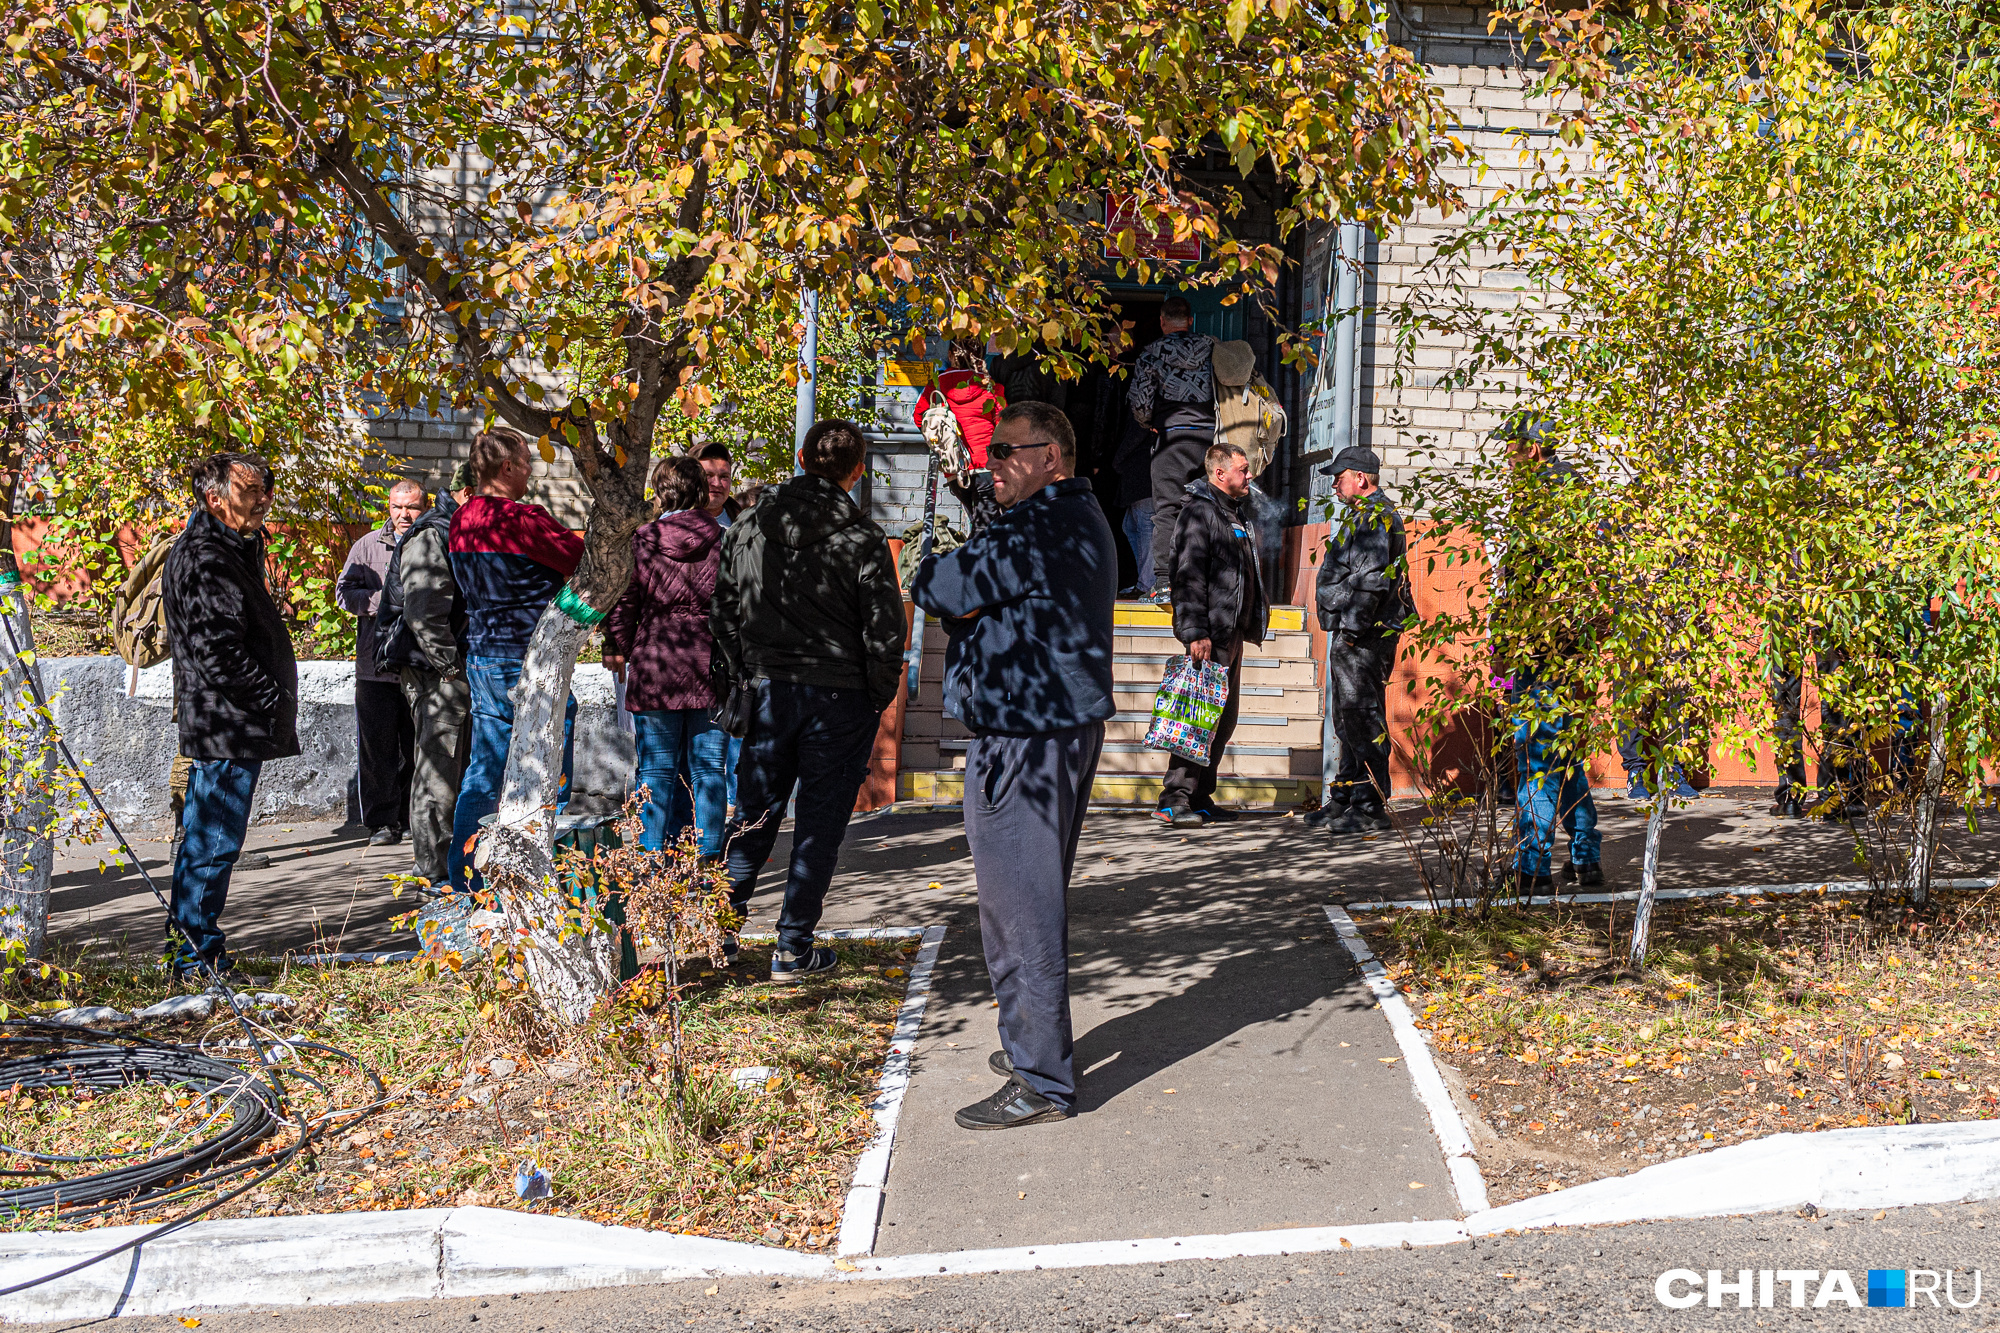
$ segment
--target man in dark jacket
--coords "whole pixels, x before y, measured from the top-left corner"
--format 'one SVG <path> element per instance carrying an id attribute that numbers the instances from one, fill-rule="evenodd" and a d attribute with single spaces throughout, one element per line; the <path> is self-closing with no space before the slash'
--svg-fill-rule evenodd
<path id="1" fill-rule="evenodd" d="M 399 541 L 427 509 L 422 483 L 405 478 L 390 486 L 387 522 L 363 535 L 351 547 L 335 588 L 341 605 L 357 617 L 354 699 L 358 745 L 358 783 L 362 823 L 371 830 L 370 846 L 390 845 L 401 840 L 406 827 L 413 768 L 414 723 L 402 694 L 396 669 L 379 665 L 379 617 L 388 575 Z"/>
<path id="2" fill-rule="evenodd" d="M 267 585 L 263 525 L 274 495 L 274 475 L 262 458 L 224 453 L 200 464 L 191 479 L 197 506 L 163 568 L 163 605 L 175 671 L 180 751 L 192 764 L 183 816 L 184 834 L 173 869 L 168 961 L 178 976 L 227 972 L 231 966 L 219 920 L 247 830 L 255 787 L 264 761 L 297 755 L 298 672 L 288 632 Z"/>
<path id="3" fill-rule="evenodd" d="M 1155 509 L 1152 517 L 1153 601 L 1166 600 L 1169 588 L 1172 540 L 1188 483 L 1201 477 L 1206 449 L 1215 436 L 1213 339 L 1194 333 L 1191 304 L 1178 294 L 1163 301 L 1160 318 L 1161 338 L 1142 349 L 1135 366 L 1129 400 L 1133 419 L 1156 433 L 1151 465 Z"/>
<path id="4" fill-rule="evenodd" d="M 989 1063 L 1009 1080 L 998 1092 L 957 1112 L 956 1122 L 967 1129 L 1003 1129 L 1072 1115 L 1077 1092 L 1067 977 L 1067 893 L 1076 850 L 1103 742 L 1104 721 L 1113 715 L 1113 617 L 1119 565 L 1111 529 L 1086 479 L 1074 477 L 1075 439 L 1067 416 L 1046 403 L 1013 404 L 1001 412 L 989 453 L 1002 517 L 963 546 L 925 560 L 912 583 L 913 600 L 942 620 L 948 634 L 947 688 L 974 738 L 968 751 L 964 803 L 966 833 L 977 876 L 982 940 L 996 1000 L 1001 1048 Z"/>
<path id="5" fill-rule="evenodd" d="M 1339 770 L 1320 821 L 1331 835 L 1373 832 L 1392 827 L 1383 806 L 1390 790 L 1386 694 L 1401 631 L 1415 607 L 1407 575 L 1406 542 L 1399 514 L 1379 488 L 1380 463 L 1371 450 L 1357 446 L 1342 451 L 1328 467 L 1335 475 L 1335 492 L 1345 509 L 1330 539 L 1315 582 L 1319 624 L 1327 633 L 1327 669 L 1341 754 Z"/>
<path id="6" fill-rule="evenodd" d="M 810 428 L 797 457 L 803 473 L 769 492 L 728 531 L 723 543 L 710 620 L 718 699 L 727 699 L 736 682 L 748 683 L 752 707 L 737 770 L 737 813 L 730 826 L 728 866 L 734 908 L 744 912 L 775 842 L 794 783 L 798 784 L 792 857 L 771 965 L 771 980 L 790 983 L 836 967 L 833 950 L 814 946 L 814 934 L 855 799 L 865 777 L 881 714 L 897 696 L 906 628 L 898 581 L 885 534 L 848 495 L 865 472 L 866 438 L 853 423 L 827 419 Z"/>
<path id="7" fill-rule="evenodd" d="M 399 687 L 414 724 L 414 757 L 409 804 L 409 821 L 414 873 L 441 891 L 449 884 L 451 839 L 456 802 L 470 747 L 470 692 L 464 665 L 467 649 L 467 615 L 449 560 L 450 520 L 472 490 L 471 464 L 459 463 L 448 488 L 400 540 L 391 562 L 380 613 L 381 666 L 399 672 Z"/>
<path id="8" fill-rule="evenodd" d="M 1212 739 L 1209 764 L 1200 767 L 1179 754 L 1172 755 L 1154 819 L 1171 829 L 1237 819 L 1237 812 L 1217 809 L 1213 802 L 1221 759 L 1238 718 L 1244 645 L 1262 643 L 1268 620 L 1268 604 L 1260 577 L 1257 544 L 1243 505 L 1251 485 L 1248 454 L 1238 445 L 1215 444 L 1205 454 L 1206 479 L 1189 485 L 1172 547 L 1171 586 L 1175 635 L 1195 661 L 1221 663 L 1228 671 L 1228 698 Z"/>

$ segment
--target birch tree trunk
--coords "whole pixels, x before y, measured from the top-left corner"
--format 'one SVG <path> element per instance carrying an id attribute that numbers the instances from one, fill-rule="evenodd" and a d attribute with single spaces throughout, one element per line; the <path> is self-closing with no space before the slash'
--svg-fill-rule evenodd
<path id="1" fill-rule="evenodd" d="M 1640 894 L 1636 905 L 1630 963 L 1634 970 L 1642 970 L 1649 946 L 1650 919 L 1656 898 L 1660 838 L 1663 830 L 1668 794 L 1661 789 L 1662 777 L 1658 773 L 1649 777 L 1653 798 L 1646 829 Z"/>
<path id="2" fill-rule="evenodd" d="M 553 853 L 561 792 L 564 719 L 577 658 L 591 632 L 621 596 L 632 574 L 632 535 L 649 514 L 639 497 L 611 488 L 596 497 L 587 531 L 585 552 L 577 572 L 545 610 L 531 638 L 513 696 L 514 720 L 497 818 L 478 838 L 472 859 L 507 916 L 512 942 L 524 949 L 532 989 L 551 1016 L 569 1025 L 580 1024 L 619 981 L 619 951 L 616 936 L 587 927 L 588 918 L 557 877 Z"/>
<path id="3" fill-rule="evenodd" d="M 4 780 L 4 810 L 0 810 L 0 941 L 22 943 L 29 957 L 39 957 L 46 939 L 53 861 L 52 825 L 56 814 L 50 792 L 56 757 L 49 716 L 35 701 L 45 697 L 28 608 L 28 596 L 8 554 L 0 568 L 0 610 L 12 639 L 0 639 L 0 779 Z"/>
<path id="4" fill-rule="evenodd" d="M 1909 889 L 1913 901 L 1920 906 L 1929 902 L 1934 863 L 1937 810 L 1945 777 L 1946 761 L 1946 728 L 1948 724 L 1948 702 L 1942 694 L 1934 700 L 1929 724 L 1926 771 L 1917 809 L 1910 862 Z"/>

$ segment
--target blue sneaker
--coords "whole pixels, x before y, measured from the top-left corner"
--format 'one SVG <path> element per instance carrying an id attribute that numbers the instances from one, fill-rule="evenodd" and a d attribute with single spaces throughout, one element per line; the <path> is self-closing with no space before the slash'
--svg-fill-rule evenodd
<path id="1" fill-rule="evenodd" d="M 1678 804 L 1683 804 L 1700 800 L 1702 793 L 1697 789 L 1693 788 L 1683 775 L 1679 777 L 1671 794 L 1673 801 Z"/>
<path id="2" fill-rule="evenodd" d="M 1628 786 L 1627 799 L 1636 803 L 1645 803 L 1651 800 L 1651 795 L 1642 776 L 1635 775 L 1628 775 Z"/>

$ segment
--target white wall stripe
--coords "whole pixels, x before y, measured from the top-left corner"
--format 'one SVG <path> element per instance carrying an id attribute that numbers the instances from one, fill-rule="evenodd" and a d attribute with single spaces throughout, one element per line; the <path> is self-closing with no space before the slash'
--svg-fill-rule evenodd
<path id="1" fill-rule="evenodd" d="M 1424 1037 L 1396 986 L 1363 940 L 1351 917 L 1340 906 L 1328 905 L 1324 908 L 1343 944 L 1362 969 L 1365 978 L 1389 1022 L 1418 1097 L 1427 1109 L 1463 1214 L 1482 1212 L 1488 1208 L 1487 1191 L 1476 1161 L 1470 1137 L 1450 1097 Z"/>

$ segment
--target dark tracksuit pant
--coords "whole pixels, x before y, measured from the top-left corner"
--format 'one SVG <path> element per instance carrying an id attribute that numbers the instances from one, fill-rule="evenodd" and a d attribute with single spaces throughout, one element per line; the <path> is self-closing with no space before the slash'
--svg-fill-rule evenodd
<path id="1" fill-rule="evenodd" d="M 405 700 L 400 681 L 357 678 L 354 683 L 359 756 L 358 773 L 362 824 L 370 828 L 406 829 L 414 764 L 415 720 Z"/>
<path id="2" fill-rule="evenodd" d="M 1390 790 L 1386 708 L 1387 683 L 1395 662 L 1399 635 L 1364 638 L 1356 648 L 1345 647 L 1336 638 L 1328 644 L 1327 669 L 1333 696 L 1336 735 L 1340 744 L 1340 761 L 1330 805 L 1378 815 Z"/>
<path id="3" fill-rule="evenodd" d="M 975 736 L 968 750 L 964 816 L 969 848 L 974 861 L 984 953 L 998 1005 L 999 1037 L 1021 1084 L 1064 1108 L 1074 1108 L 1077 1094 L 1067 966 L 1067 894 L 1077 846 L 1103 744 L 1104 726 L 1101 721 L 1046 734 Z"/>
<path id="4" fill-rule="evenodd" d="M 1210 749 L 1210 762 L 1205 766 L 1198 766 L 1177 752 L 1171 755 L 1159 803 L 1161 808 L 1200 810 L 1210 807 L 1217 786 L 1219 765 L 1238 721 L 1242 669 L 1243 643 L 1214 643 L 1214 650 L 1228 658 L 1228 698 L 1216 728 Z"/>
<path id="5" fill-rule="evenodd" d="M 1167 429 L 1159 449 L 1152 456 L 1151 469 L 1155 507 L 1152 532 L 1152 565 L 1156 585 L 1166 586 L 1171 577 L 1173 537 L 1180 512 L 1186 500 L 1186 485 L 1203 475 L 1204 455 L 1215 437 L 1212 424 L 1198 428 L 1175 427 Z"/>
<path id="6" fill-rule="evenodd" d="M 755 678 L 752 718 L 737 766 L 737 811 L 729 826 L 727 861 L 733 907 L 743 913 L 755 890 L 758 876 L 771 855 L 793 786 L 798 786 L 792 856 L 778 926 L 778 948 L 800 955 L 809 950 L 859 789 L 865 779 L 880 717 L 861 688 L 840 689 Z"/>

